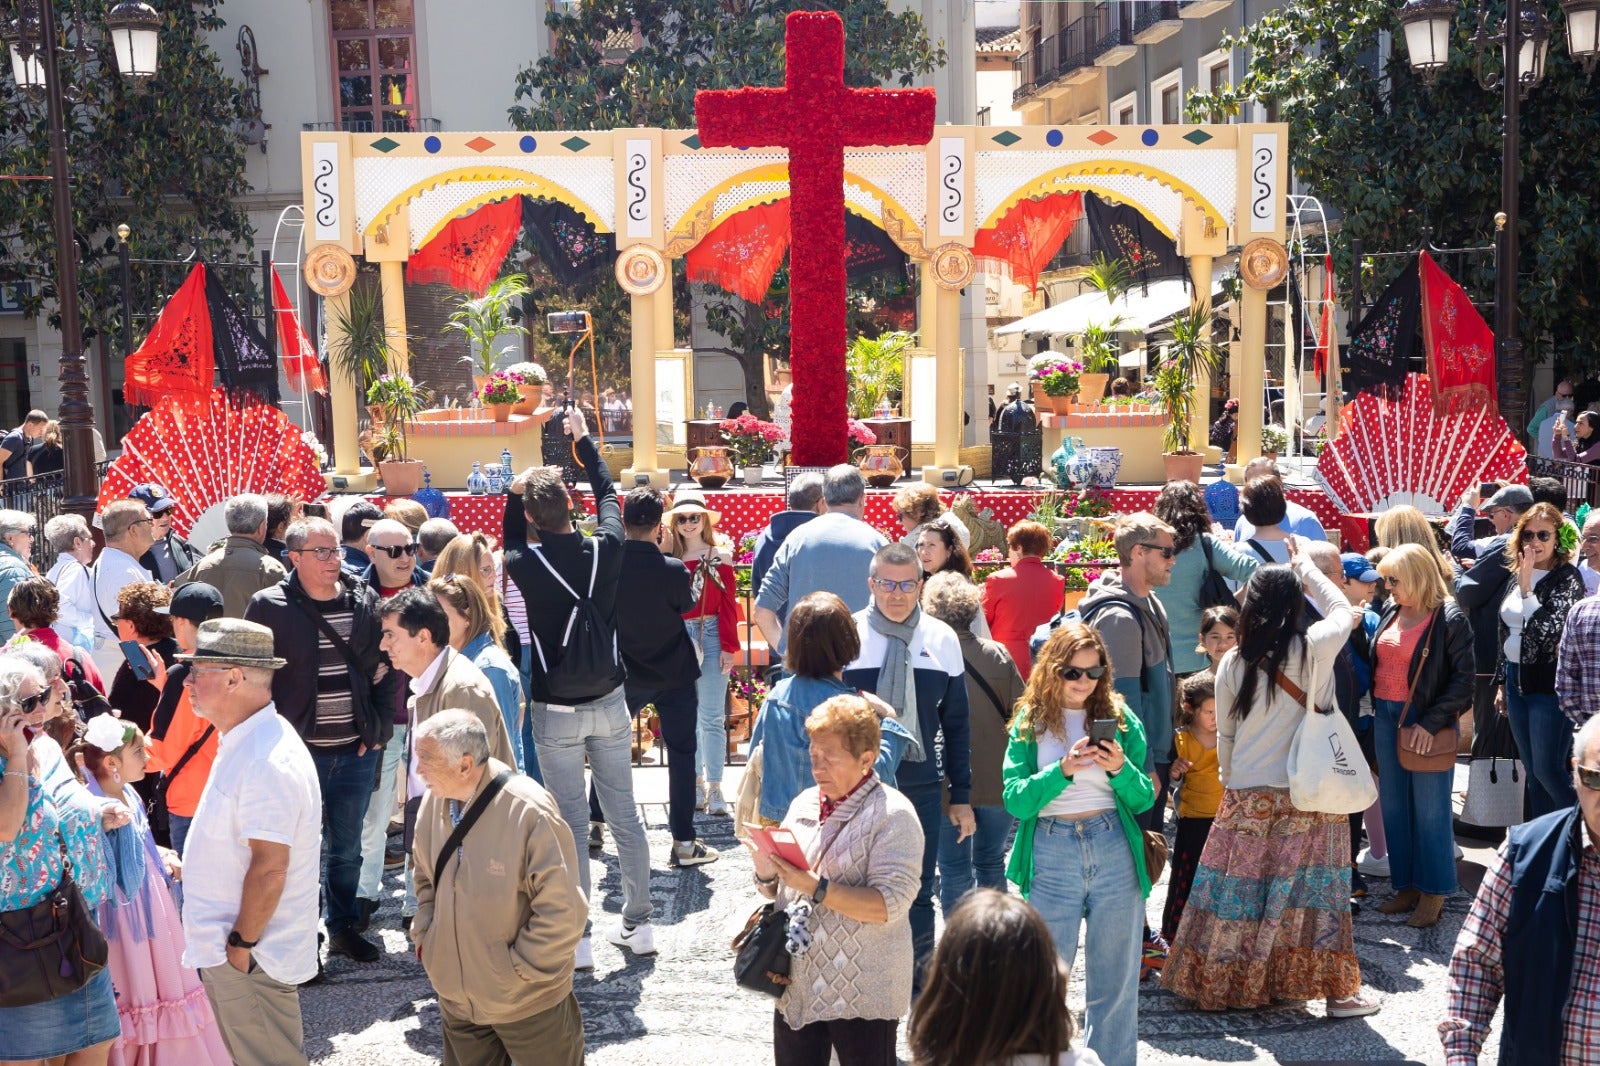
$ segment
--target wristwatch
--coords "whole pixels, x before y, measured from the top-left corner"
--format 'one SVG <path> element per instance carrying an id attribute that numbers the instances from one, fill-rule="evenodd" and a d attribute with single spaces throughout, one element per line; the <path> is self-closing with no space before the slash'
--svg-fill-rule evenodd
<path id="1" fill-rule="evenodd" d="M 824 877 L 820 877 L 816 888 L 811 897 L 811 903 L 818 905 L 823 903 L 827 893 L 829 884 L 828 878 Z"/>
<path id="2" fill-rule="evenodd" d="M 226 943 L 229 948 L 239 948 L 247 950 L 252 950 L 260 941 L 248 941 L 244 940 L 237 930 L 230 930 L 227 938 Z"/>

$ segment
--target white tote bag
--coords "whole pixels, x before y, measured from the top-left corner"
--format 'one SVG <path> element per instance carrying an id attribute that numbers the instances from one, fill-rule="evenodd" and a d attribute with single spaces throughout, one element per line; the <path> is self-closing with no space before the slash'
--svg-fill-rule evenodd
<path id="1" fill-rule="evenodd" d="M 1355 734 L 1344 715 L 1336 707 L 1329 713 L 1320 713 L 1309 704 L 1305 693 L 1280 671 L 1275 683 L 1306 710 L 1290 744 L 1287 764 L 1291 802 L 1300 811 L 1348 815 L 1366 810 L 1377 798 L 1377 789 L 1360 750 Z M 1319 691 L 1312 676 L 1312 691 Z"/>

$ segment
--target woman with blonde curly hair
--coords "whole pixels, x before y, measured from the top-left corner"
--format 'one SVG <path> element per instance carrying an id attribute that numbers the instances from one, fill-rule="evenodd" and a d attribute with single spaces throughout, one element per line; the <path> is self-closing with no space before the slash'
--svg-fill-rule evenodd
<path id="1" fill-rule="evenodd" d="M 1044 918 L 1069 971 L 1073 965 L 1081 926 L 1087 921 L 1085 948 L 1086 1014 L 1090 1048 L 1109 1066 L 1134 1066 L 1137 1053 L 1138 987 L 1145 919 L 1144 902 L 1152 887 L 1144 856 L 1144 835 L 1137 818 L 1154 804 L 1155 786 L 1143 769 L 1147 743 L 1142 725 L 1113 690 L 1109 655 L 1100 634 L 1089 626 L 1074 622 L 1061 625 L 1042 647 L 1011 726 L 1003 778 L 1005 807 L 1021 821 L 1006 873 Z"/>

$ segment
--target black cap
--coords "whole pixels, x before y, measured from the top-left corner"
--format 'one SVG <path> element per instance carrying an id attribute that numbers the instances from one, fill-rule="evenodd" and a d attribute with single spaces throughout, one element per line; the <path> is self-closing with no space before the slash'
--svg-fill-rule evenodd
<path id="1" fill-rule="evenodd" d="M 157 612 L 187 619 L 197 624 L 224 616 L 224 601 L 218 589 L 206 582 L 192 582 L 182 586 L 175 591 L 168 606 L 155 608 Z"/>

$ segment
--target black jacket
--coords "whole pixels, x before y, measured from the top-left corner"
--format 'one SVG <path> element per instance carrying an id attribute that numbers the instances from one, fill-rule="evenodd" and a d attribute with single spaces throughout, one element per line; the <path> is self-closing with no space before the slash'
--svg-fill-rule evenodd
<path id="1" fill-rule="evenodd" d="M 272 694 L 276 710 L 305 737 L 315 724 L 320 629 L 315 622 L 316 610 L 304 591 L 297 574 L 291 573 L 287 580 L 253 595 L 244 616 L 273 630 L 275 653 L 289 664 L 273 673 Z M 343 572 L 338 580 L 352 594 L 353 614 L 350 644 L 355 661 L 352 673 L 352 705 L 356 729 L 362 743 L 370 749 L 386 744 L 392 735 L 398 675 L 380 649 L 381 627 L 376 612 L 378 598 L 374 589 Z"/>
<path id="2" fill-rule="evenodd" d="M 1482 675 L 1491 675 L 1497 673 L 1502 655 L 1499 612 L 1510 576 L 1503 550 L 1507 537 L 1499 536 L 1479 552 L 1476 563 L 1455 580 L 1456 601 L 1468 616 L 1472 631 L 1475 673 Z"/>
<path id="3" fill-rule="evenodd" d="M 623 558 L 624 533 L 619 502 L 608 469 L 591 437 L 584 437 L 576 447 L 591 487 L 599 525 L 591 538 L 575 530 L 569 534 L 540 532 L 540 549 L 546 561 L 559 573 L 568 587 L 586 594 L 591 574 L 590 550 L 600 554 L 592 599 L 601 617 L 615 634 L 617 622 L 617 593 Z M 528 603 L 528 623 L 535 642 L 530 674 L 529 699 L 550 703 L 539 655 L 540 645 L 547 657 L 560 647 L 575 600 L 528 546 L 528 521 L 520 498 L 507 490 L 503 532 L 503 566 Z M 594 679 L 594 691 L 577 702 L 586 702 L 606 696 L 624 682 L 625 670 L 619 657 L 613 675 Z"/>
<path id="4" fill-rule="evenodd" d="M 1402 725 L 1419 724 L 1432 735 L 1449 726 L 1471 708 L 1474 682 L 1472 631 L 1466 615 L 1453 600 L 1446 600 L 1436 611 L 1425 641 L 1419 643 L 1408 666 L 1406 678 L 1416 677 L 1412 707 Z M 1375 674 L 1377 647 L 1385 628 L 1395 622 L 1399 607 L 1391 599 L 1382 613 L 1371 643 L 1370 661 Z"/>
<path id="5" fill-rule="evenodd" d="M 815 511 L 793 510 L 784 510 L 773 515 L 768 525 L 758 536 L 754 546 L 752 566 L 752 589 L 758 594 L 766 573 L 770 568 L 781 545 L 790 534 L 817 515 Z"/>
<path id="6" fill-rule="evenodd" d="M 1557 567 L 1535 586 L 1534 593 L 1539 606 L 1525 622 L 1521 638 L 1521 653 L 1519 657 L 1519 688 L 1525 693 L 1554 695 L 1559 648 L 1566 618 L 1572 607 L 1587 594 L 1581 573 L 1571 562 Z M 1499 633 L 1502 648 L 1510 630 L 1501 622 Z"/>
<path id="7" fill-rule="evenodd" d="M 164 540 L 176 568 L 175 573 L 180 574 L 189 569 L 204 557 L 207 552 L 196 548 L 183 538 L 175 533 L 169 531 Z M 139 561 L 142 566 L 159 580 L 159 572 L 153 547 L 140 557 Z"/>
<path id="8" fill-rule="evenodd" d="M 626 668 L 629 689 L 654 690 L 674 689 L 695 684 L 700 674 L 700 665 L 682 616 L 695 608 L 689 572 L 680 560 L 664 554 L 654 543 L 628 540 L 623 546 L 623 560 L 616 600 L 619 647 Z"/>

